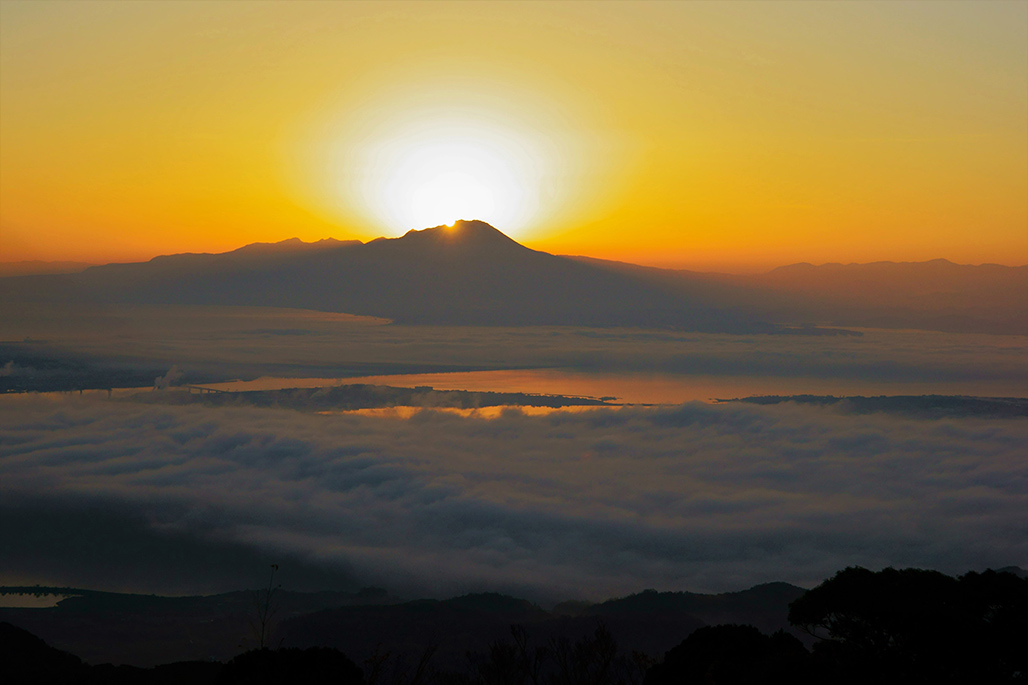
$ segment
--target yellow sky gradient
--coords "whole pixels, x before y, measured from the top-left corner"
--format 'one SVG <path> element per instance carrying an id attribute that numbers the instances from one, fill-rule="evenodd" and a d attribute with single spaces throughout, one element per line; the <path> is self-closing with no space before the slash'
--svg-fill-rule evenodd
<path id="1" fill-rule="evenodd" d="M 743 271 L 796 262 L 950 259 L 965 263 L 1028 264 L 1028 2 L 437 3 L 273 2 L 0 2 L 0 260 L 127 261 L 182 251 L 222 251 L 257 241 L 394 236 L 405 219 L 382 205 L 408 187 L 387 183 L 389 151 L 471 131 L 495 158 L 511 160 L 519 194 L 506 195 L 513 238 L 538 249 L 676 267 Z"/>

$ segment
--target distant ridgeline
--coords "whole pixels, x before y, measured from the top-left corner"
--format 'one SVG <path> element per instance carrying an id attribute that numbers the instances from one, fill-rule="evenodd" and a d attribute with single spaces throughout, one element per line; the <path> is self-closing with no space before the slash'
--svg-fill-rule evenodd
<path id="1" fill-rule="evenodd" d="M 0 393 L 15 392 L 58 392 L 120 388 L 152 388 L 158 379 L 167 375 L 169 367 L 136 360 L 88 354 L 45 342 L 29 341 L 25 342 L 0 342 Z M 479 370 L 475 366 L 446 364 L 346 361 L 324 371 L 336 378 L 371 375 L 433 373 Z M 175 384 L 184 386 L 222 382 L 243 376 L 256 377 L 269 368 L 222 362 L 214 363 L 193 362 L 183 371 Z M 310 373 L 309 367 L 291 367 L 287 365 L 277 365 L 272 368 L 284 374 Z M 216 399 L 198 398 L 194 401 L 217 403 Z M 174 399 L 165 397 L 154 401 L 174 403 Z M 260 400 L 248 394 L 256 405 Z"/>
<path id="2" fill-rule="evenodd" d="M 157 257 L 145 263 L 111 264 L 73 273 L 0 278 L 0 298 L 13 302 L 233 305 L 283 307 L 372 316 L 408 324 L 521 326 L 525 325 L 626 326 L 731 333 L 839 334 L 838 326 L 914 328 L 961 332 L 1028 333 L 1028 267 L 962 266 L 941 260 L 913 264 L 795 265 L 752 277 L 650 268 L 595 259 L 557 256 L 525 248 L 484 222 L 464 220 L 453 225 L 408 232 L 404 237 L 367 242 L 328 240 L 306 244 L 295 239 L 275 244 L 255 244 L 224 254 L 183 254 Z"/>
<path id="3" fill-rule="evenodd" d="M 875 397 L 849 396 L 844 397 L 805 395 L 788 396 L 757 396 L 734 399 L 718 399 L 718 403 L 737 402 L 764 405 L 771 405 L 789 402 L 808 405 L 830 406 L 849 413 L 864 414 L 881 412 L 902 414 L 928 418 L 965 417 L 994 418 L 1028 418 L 1028 398 L 1000 398 L 936 395 L 904 396 L 879 396 Z"/>
<path id="4" fill-rule="evenodd" d="M 378 588 L 358 592 L 282 593 L 272 599 L 278 620 L 270 627 L 274 649 L 254 649 L 253 612 L 261 607 L 258 593 L 240 592 L 204 597 L 171 598 L 40 587 L 0 588 L 0 593 L 69 595 L 54 609 L 0 609 L 0 675 L 5 683 L 280 683 L 495 683 L 572 685 L 759 684 L 975 683 L 984 685 L 1025 682 L 1028 667 L 1028 572 L 1015 567 L 954 578 L 934 571 L 848 568 L 810 591 L 780 582 L 720 595 L 649 591 L 597 604 L 569 601 L 546 611 L 525 600 L 489 593 L 444 600 L 401 601 Z"/>

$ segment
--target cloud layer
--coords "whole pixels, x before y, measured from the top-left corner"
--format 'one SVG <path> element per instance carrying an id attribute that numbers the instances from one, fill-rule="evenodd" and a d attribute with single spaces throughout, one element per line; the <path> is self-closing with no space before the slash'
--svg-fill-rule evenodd
<path id="1" fill-rule="evenodd" d="M 446 595 L 469 590 L 504 590 L 541 598 L 601 598 L 645 588 L 729 591 L 772 579 L 812 585 L 845 565 L 930 567 L 953 573 L 990 566 L 1028 565 L 1028 466 L 1023 457 L 1028 421 L 968 419 L 922 420 L 884 415 L 848 415 L 824 407 L 689 404 L 661 409 L 630 408 L 526 417 L 514 411 L 491 421 L 425 411 L 408 420 L 350 415 L 319 416 L 272 409 L 145 406 L 86 397 L 0 396 L 0 583 L 39 582 L 160 592 L 201 592 L 255 585 L 264 563 L 279 562 L 292 589 L 377 583 L 401 593 Z"/>

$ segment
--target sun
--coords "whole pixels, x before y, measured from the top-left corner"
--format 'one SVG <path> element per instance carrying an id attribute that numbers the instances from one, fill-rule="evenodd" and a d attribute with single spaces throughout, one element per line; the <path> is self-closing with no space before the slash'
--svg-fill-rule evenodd
<path id="1" fill-rule="evenodd" d="M 298 122 L 297 133 L 287 137 L 284 169 L 299 199 L 314 212 L 339 225 L 353 227 L 359 236 L 401 235 L 409 230 L 451 224 L 460 219 L 485 221 L 514 238 L 529 239 L 565 222 L 582 220 L 603 211 L 612 196 L 608 169 L 621 169 L 620 155 L 608 145 L 596 145 L 585 110 L 565 98 L 547 98 L 530 88 L 475 78 L 424 79 L 415 84 L 406 77 L 392 86 L 376 86 L 319 109 L 311 118 Z"/>
<path id="2" fill-rule="evenodd" d="M 361 199 L 368 209 L 393 230 L 398 231 L 452 223 L 459 219 L 479 219 L 515 232 L 531 220 L 539 205 L 538 190 L 541 181 L 533 173 L 539 164 L 534 164 L 529 143 L 510 132 L 465 121 L 459 124 L 416 122 L 405 130 L 395 131 L 366 150 L 366 170 L 359 188 Z"/>
<path id="3" fill-rule="evenodd" d="M 555 135 L 541 122 L 523 114 L 525 108 L 479 95 L 478 101 L 464 93 L 447 93 L 448 97 L 419 98 L 417 93 L 380 99 L 320 127 L 306 187 L 318 189 L 319 205 L 340 217 L 355 216 L 389 235 L 399 235 L 409 230 L 449 224 L 461 219 L 486 221 L 509 235 L 520 235 L 552 214 L 563 199 L 559 190 L 568 176 L 569 156 L 554 141 Z"/>
<path id="4" fill-rule="evenodd" d="M 435 111 L 418 113 L 390 126 L 382 126 L 350 152 L 351 173 L 342 175 L 340 192 L 365 208 L 366 212 L 392 232 L 401 233 L 409 229 L 448 224 L 460 219 L 480 219 L 509 232 L 516 233 L 531 223 L 540 210 L 540 194 L 547 165 L 545 153 L 531 135 L 481 115 L 464 112 Z"/>
<path id="5" fill-rule="evenodd" d="M 459 171 L 447 171 L 440 173 L 430 173 L 428 178 L 415 180 L 412 184 L 413 191 L 401 191 L 400 197 L 410 197 L 408 223 L 415 223 L 425 226 L 450 225 L 460 218 L 469 217 L 482 217 L 484 221 L 504 224 L 502 217 L 495 217 L 497 204 L 496 195 L 489 185 L 470 173 Z"/>

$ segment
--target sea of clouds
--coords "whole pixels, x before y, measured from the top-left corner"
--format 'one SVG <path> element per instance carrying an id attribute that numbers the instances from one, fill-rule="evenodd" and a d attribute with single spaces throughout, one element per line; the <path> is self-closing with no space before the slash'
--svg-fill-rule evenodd
<path id="1" fill-rule="evenodd" d="M 605 598 L 651 587 L 664 590 L 729 591 L 780 579 L 809 587 L 847 565 L 937 568 L 950 573 L 1028 563 L 1028 420 L 926 419 L 879 414 L 856 416 L 825 407 L 686 404 L 668 408 L 622 408 L 529 417 L 513 411 L 489 420 L 426 411 L 408 419 L 347 415 L 312 415 L 281 409 L 141 405 L 89 396 L 0 396 L 0 584 L 30 583 L 167 593 L 211 592 L 257 586 L 270 562 L 280 564 L 287 589 L 353 588 L 377 584 L 405 596 L 449 596 L 469 591 L 498 590 L 538 599 Z"/>

